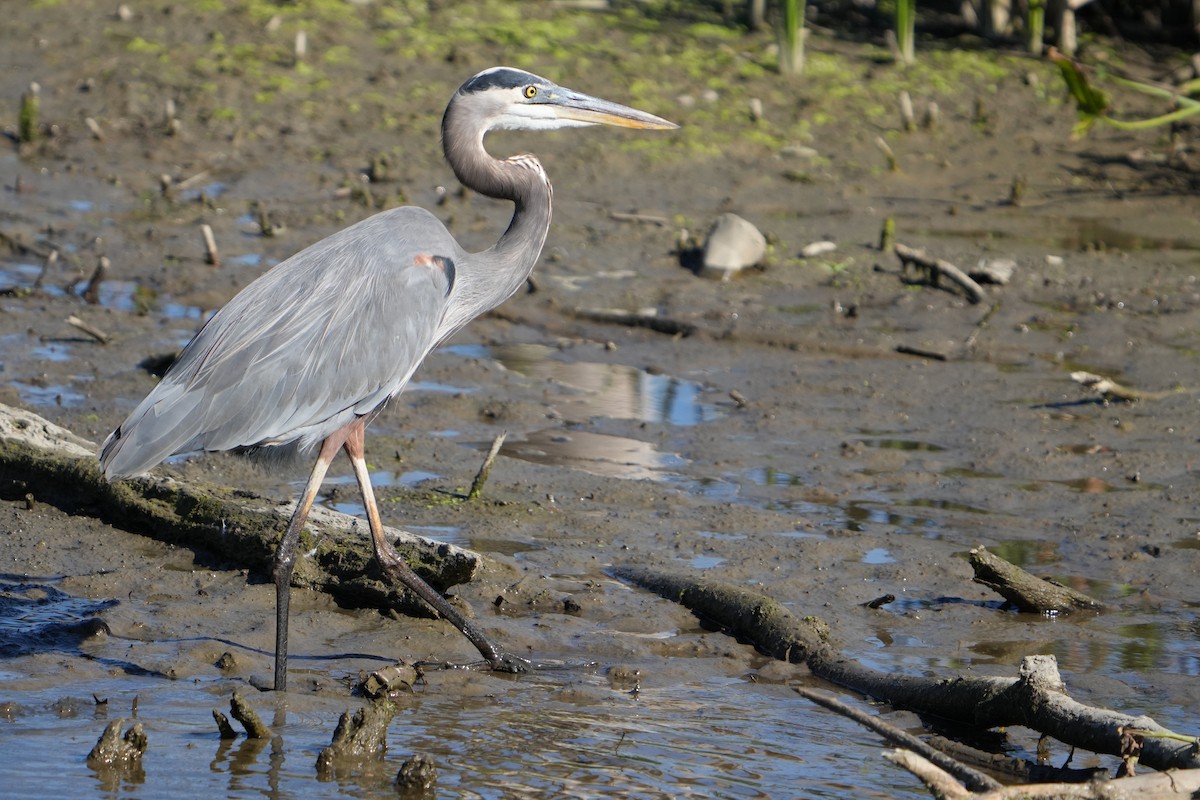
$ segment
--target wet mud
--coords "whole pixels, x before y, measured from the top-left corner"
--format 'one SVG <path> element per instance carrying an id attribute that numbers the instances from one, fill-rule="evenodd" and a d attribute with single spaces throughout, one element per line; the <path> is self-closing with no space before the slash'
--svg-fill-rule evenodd
<path id="1" fill-rule="evenodd" d="M 1158 135 L 1102 131 L 1071 141 L 1072 114 L 1038 61 L 939 94 L 941 127 L 899 136 L 899 118 L 832 117 L 799 141 L 818 156 L 768 145 L 741 106 L 761 95 L 768 120 L 812 115 L 817 88 L 781 89 L 777 75 L 752 73 L 718 100 L 734 108 L 713 131 L 722 153 L 695 147 L 704 79 L 666 68 L 660 94 L 634 98 L 617 60 L 562 65 L 535 53 L 519 63 L 581 90 L 640 105 L 685 126 L 677 141 L 604 130 L 494 136 L 493 153 L 538 152 L 555 184 L 556 219 L 531 291 L 470 326 L 427 360 L 408 390 L 372 424 L 366 443 L 386 523 L 481 551 L 495 567 L 450 594 L 513 653 L 594 666 L 516 677 L 453 671 L 431 673 L 397 698 L 384 756 L 319 778 L 314 764 L 342 714 L 363 704 L 350 691 L 359 674 L 401 659 L 471 661 L 471 646 L 444 622 L 337 606 L 328 596 L 297 590 L 293 599 L 291 692 L 253 696 L 273 738 L 222 742 L 210 712 L 271 674 L 274 591 L 266 577 L 200 550 L 157 542 L 27 497 L 0 503 L 0 772 L 14 796 L 86 793 L 149 796 L 388 796 L 400 764 L 419 754 L 436 764 L 436 796 L 843 797 L 924 796 L 910 779 L 879 759 L 877 738 L 803 702 L 786 684 L 807 678 L 706 625 L 675 604 L 615 579 L 614 565 L 698 572 L 769 595 L 795 614 L 821 617 L 845 653 L 886 671 L 1012 675 L 1023 655 L 1051 653 L 1078 698 L 1195 731 L 1200 665 L 1196 440 L 1200 439 L 1200 238 L 1191 173 L 1128 154 L 1165 147 Z M 61 6 L 34 4 L 14 15 L 0 85 L 4 126 L 15 129 L 16 97 L 37 79 L 47 140 L 0 153 L 0 401 L 30 409 L 98 443 L 156 382 L 144 365 L 179 349 L 210 313 L 269 266 L 336 229 L 401 200 L 433 209 L 469 247 L 486 247 L 508 222 L 507 206 L 460 192 L 437 152 L 437 115 L 463 77 L 523 55 L 491 40 L 446 57 L 389 55 L 359 28 L 310 36 L 310 46 L 362 44 L 370 70 L 323 61 L 345 98 L 312 115 L 285 96 L 253 97 L 246 72 L 216 70 L 217 101 L 130 42 L 176 41 L 181 53 L 211 34 L 292 46 L 245 10 L 224 16 L 190 2 L 117 20 L 107 4 L 81 3 L 68 21 Z M 1103 600 L 1109 611 L 1046 617 L 1016 613 L 972 579 L 965 554 L 978 545 Z M 773 242 L 769 264 L 725 283 L 701 278 L 680 263 L 680 228 L 697 237 L 725 210 L 754 221 Z M 967 268 L 984 259 L 1014 259 L 1015 278 L 974 304 L 952 288 L 911 285 L 877 241 L 889 216 L 901 241 Z M 229 456 L 173 460 L 162 469 L 285 501 L 299 491 L 306 465 L 267 468 Z M 86 757 L 109 721 L 137 716 L 149 741 L 136 772 L 96 771 Z M 1107 402 L 1069 377 L 1082 368 L 1155 395 L 1135 403 Z M 852 67 L 853 81 L 884 78 L 872 48 L 833 41 L 815 46 Z M 363 512 L 348 464 L 336 461 L 320 501 L 352 515 Z M 674 336 L 580 312 L 655 312 L 696 332 Z M 480 501 L 460 499 L 499 432 L 509 433 Z M 94 305 L 78 296 L 102 254 L 111 262 Z M 994 743 L 1030 756 L 1036 735 L 1009 729 Z M 200 224 L 212 226 L 223 263 L 207 265 Z M 873 141 L 885 132 L 902 170 L 889 173 Z M 803 260 L 799 250 L 816 239 L 837 242 L 834 253 Z M 111 337 L 106 345 L 65 321 L 74 314 Z M 647 35 L 668 54 L 685 46 L 669 31 Z M 362 182 L 380 154 L 388 156 L 387 181 Z M 633 48 L 646 42 L 615 22 L 604 29 Z M 389 127 L 362 121 L 381 107 L 396 115 Z M 375 106 L 372 91 L 398 94 L 403 104 Z M 177 98 L 178 127 L 163 119 L 166 98 Z M 1008 202 L 1017 175 L 1027 186 L 1020 205 Z M 863 604 L 888 593 L 898 599 L 875 610 Z M 41 276 L 50 247 L 63 256 Z"/>

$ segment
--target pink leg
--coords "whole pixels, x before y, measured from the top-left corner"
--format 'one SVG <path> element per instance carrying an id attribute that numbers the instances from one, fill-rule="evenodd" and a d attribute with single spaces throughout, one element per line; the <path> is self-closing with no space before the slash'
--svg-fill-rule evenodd
<path id="1" fill-rule="evenodd" d="M 409 588 L 461 631 L 494 669 L 515 672 L 527 671 L 531 666 L 529 662 L 504 652 L 489 639 L 474 624 L 455 609 L 444 597 L 413 571 L 409 565 L 395 550 L 385 536 L 365 459 L 364 446 L 364 423 L 360 422 L 347 428 L 343 446 L 351 461 L 367 512 L 376 559 L 385 575 Z"/>

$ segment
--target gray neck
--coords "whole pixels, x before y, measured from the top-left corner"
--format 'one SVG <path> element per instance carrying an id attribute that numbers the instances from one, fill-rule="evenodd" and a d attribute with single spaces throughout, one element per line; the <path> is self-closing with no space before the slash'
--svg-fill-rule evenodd
<path id="1" fill-rule="evenodd" d="M 499 305 L 523 286 L 538 260 L 550 226 L 552 190 L 546 174 L 537 159 L 531 155 L 522 155 L 503 160 L 492 158 L 483 147 L 483 133 L 464 120 L 457 120 L 453 103 L 443 119 L 442 134 L 446 158 L 461 184 L 489 197 L 511 201 L 516 205 L 510 224 L 495 245 L 485 251 L 464 256 L 464 264 L 457 265 L 455 291 L 459 301 L 456 309 L 448 312 L 456 317 L 443 325 L 455 331 L 472 318 Z"/>

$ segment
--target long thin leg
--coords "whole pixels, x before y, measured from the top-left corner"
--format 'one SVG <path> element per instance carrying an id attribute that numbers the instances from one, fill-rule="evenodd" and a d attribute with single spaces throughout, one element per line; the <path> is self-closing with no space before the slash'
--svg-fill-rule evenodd
<path id="1" fill-rule="evenodd" d="M 351 461 L 367 513 L 376 557 L 385 575 L 404 584 L 460 630 L 494 669 L 515 672 L 526 672 L 532 666 L 529 662 L 507 653 L 494 644 L 481 630 L 459 612 L 438 592 L 422 579 L 394 549 L 385 536 L 364 455 L 364 424 L 355 424 L 345 430 L 347 434 L 343 445 Z"/>
<path id="2" fill-rule="evenodd" d="M 289 524 L 276 549 L 273 570 L 277 601 L 276 616 L 276 648 L 274 674 L 274 686 L 276 691 L 286 690 L 288 650 L 288 625 L 290 606 L 290 582 L 295 566 L 295 556 L 299 537 L 331 461 L 345 440 L 343 436 L 336 434 L 323 443 L 316 462 Z"/>

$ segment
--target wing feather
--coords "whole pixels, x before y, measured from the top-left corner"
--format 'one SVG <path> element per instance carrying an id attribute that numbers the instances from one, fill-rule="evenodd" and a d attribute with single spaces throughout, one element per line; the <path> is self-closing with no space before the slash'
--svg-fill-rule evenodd
<path id="1" fill-rule="evenodd" d="M 357 416 L 371 413 L 400 391 L 436 341 L 438 327 L 447 309 L 447 274 L 418 264 L 417 256 L 430 253 L 456 259 L 462 251 L 437 218 L 422 209 L 404 208 L 383 212 L 331 236 L 277 265 L 244 289 L 208 321 L 157 386 L 102 446 L 101 459 L 108 476 L 142 473 L 171 454 L 201 450 L 213 451 L 281 444 L 313 445 Z"/>

